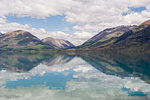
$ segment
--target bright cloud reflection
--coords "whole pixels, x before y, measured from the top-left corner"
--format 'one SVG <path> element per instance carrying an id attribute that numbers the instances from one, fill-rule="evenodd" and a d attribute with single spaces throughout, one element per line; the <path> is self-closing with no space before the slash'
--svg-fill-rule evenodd
<path id="1" fill-rule="evenodd" d="M 140 78 L 136 77 L 127 77 L 123 78 L 111 75 L 107 75 L 104 73 L 99 71 L 86 62 L 80 58 L 79 57 L 75 57 L 70 61 L 66 63 L 49 66 L 42 62 L 39 65 L 28 72 L 20 73 L 13 72 L 9 72 L 5 70 L 1 70 L 0 73 L 0 92 L 1 92 L 0 96 L 0 100 L 101 100 L 146 100 L 150 99 L 150 85 L 141 80 Z M 44 85 L 37 85 L 29 87 L 25 87 L 7 88 L 7 85 L 6 87 L 7 82 L 13 81 L 17 83 L 18 80 L 32 80 L 33 77 L 38 75 L 38 77 L 43 77 L 48 74 L 53 74 L 54 76 L 60 74 L 65 76 L 62 78 L 67 78 L 65 82 L 65 88 L 63 89 L 58 89 L 54 87 Z M 71 74 L 71 78 L 67 77 Z M 63 82 L 60 79 L 59 83 Z M 55 80 L 55 76 L 54 78 L 50 80 Z"/>

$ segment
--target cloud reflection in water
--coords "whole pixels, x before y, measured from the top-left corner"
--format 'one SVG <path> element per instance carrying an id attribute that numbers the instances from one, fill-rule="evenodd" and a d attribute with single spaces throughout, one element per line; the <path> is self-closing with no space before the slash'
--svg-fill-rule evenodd
<path id="1" fill-rule="evenodd" d="M 55 57 L 51 60 L 44 60 L 40 62 L 37 66 L 26 72 L 23 72 L 19 73 L 11 71 L 3 70 L 0 71 L 0 89 L 1 93 L 0 96 L 0 100 L 34 100 L 101 100 L 99 99 L 106 100 L 145 100 L 150 99 L 150 85 L 146 83 L 138 77 L 124 77 L 124 78 L 117 76 L 113 75 L 109 75 L 98 70 L 94 67 L 79 57 L 65 56 L 67 57 L 61 56 L 52 56 Z M 58 63 L 57 59 L 61 60 L 61 63 Z"/>

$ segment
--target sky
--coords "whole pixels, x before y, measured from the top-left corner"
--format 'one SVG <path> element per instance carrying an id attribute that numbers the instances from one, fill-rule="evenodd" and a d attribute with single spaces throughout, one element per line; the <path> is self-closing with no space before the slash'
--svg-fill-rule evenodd
<path id="1" fill-rule="evenodd" d="M 69 40 L 71 42 L 76 45 L 79 45 L 83 43 L 90 38 L 99 32 L 107 28 L 115 27 L 121 25 L 137 25 L 145 21 L 150 19 L 150 0 L 0 0 L 0 32 L 4 33 L 10 31 L 19 30 L 17 29 L 25 30 L 30 32 L 34 35 L 41 39 L 48 37 L 50 37 Z"/>

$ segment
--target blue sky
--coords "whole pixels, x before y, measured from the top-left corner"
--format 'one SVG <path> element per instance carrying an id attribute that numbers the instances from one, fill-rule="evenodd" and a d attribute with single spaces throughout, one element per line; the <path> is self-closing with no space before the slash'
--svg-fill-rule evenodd
<path id="1" fill-rule="evenodd" d="M 140 12 L 144 10 L 146 10 L 146 8 L 142 6 L 143 7 L 129 7 L 130 10 L 136 12 Z"/>
<path id="2" fill-rule="evenodd" d="M 145 10 L 146 10 L 146 8 L 142 6 L 143 7 L 128 7 L 129 11 L 127 12 L 122 13 L 123 16 L 125 16 L 131 13 L 131 12 L 135 12 L 139 13 Z"/>
<path id="3" fill-rule="evenodd" d="M 45 19 L 40 19 L 29 17 L 21 17 L 11 16 L 7 16 L 7 22 L 10 23 L 16 22 L 24 25 L 26 24 L 30 24 L 33 28 L 43 28 L 47 31 L 63 31 L 68 33 L 72 33 L 74 32 L 73 28 L 72 30 L 73 24 L 69 24 L 71 23 L 65 21 L 65 16 L 62 16 L 59 15 L 55 16 L 48 17 Z"/>

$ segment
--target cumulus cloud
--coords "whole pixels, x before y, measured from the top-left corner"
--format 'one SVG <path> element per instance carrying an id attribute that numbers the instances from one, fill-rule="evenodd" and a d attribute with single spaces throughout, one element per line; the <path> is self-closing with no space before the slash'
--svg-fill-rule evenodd
<path id="1" fill-rule="evenodd" d="M 82 26 L 82 28 L 85 24 L 85 29 L 89 29 L 92 30 L 91 26 L 95 31 L 95 27 L 101 27 L 101 25 L 100 23 L 109 23 L 110 25 L 117 24 L 124 24 L 122 23 L 132 24 L 132 19 L 129 18 L 127 19 L 122 16 L 122 13 L 127 12 L 128 12 L 130 6 L 131 7 L 146 7 L 146 12 L 148 13 L 150 9 L 149 5 L 150 1 L 148 0 L 120 0 L 122 1 L 118 0 L 62 0 L 64 1 L 56 0 L 18 0 L 1 0 L 0 7 L 0 16 L 15 15 L 19 17 L 23 17 L 28 16 L 35 18 L 45 18 L 50 16 L 61 15 L 65 15 L 66 21 L 70 22 L 71 23 L 76 24 L 75 29 L 82 29 L 78 26 Z M 145 17 L 142 13 L 138 13 L 145 19 L 149 17 Z M 143 20 L 136 18 L 135 18 L 138 22 L 138 20 L 143 21 Z M 131 20 L 130 22 L 126 22 L 126 20 Z M 107 24 L 103 26 L 102 27 L 107 26 Z"/>
<path id="2" fill-rule="evenodd" d="M 3 15 L 1 18 L 0 16 L 0 24 L 6 23 L 6 19 Z"/>
<path id="3" fill-rule="evenodd" d="M 62 1 L 58 0 L 41 0 L 43 1 L 39 0 L 1 0 L 0 7 L 1 11 L 0 15 L 2 16 L 11 15 L 15 15 L 19 17 L 23 17 L 28 16 L 35 18 L 45 18 L 49 16 L 59 15 L 64 14 L 62 13 L 71 7 L 67 5 L 71 5 L 71 0 L 66 0 Z"/>
<path id="4" fill-rule="evenodd" d="M 72 9 L 65 13 L 66 15 L 66 21 L 76 24 L 73 28 L 75 29 L 82 30 L 101 30 L 108 27 L 112 27 L 120 25 L 123 25 L 138 24 L 145 20 L 149 18 L 148 15 L 146 18 L 145 14 L 143 14 L 140 12 L 137 13 L 137 12 L 132 11 L 132 13 L 128 15 L 130 17 L 122 16 L 122 13 L 127 12 L 129 11 L 129 7 L 145 7 L 147 8 L 145 12 L 148 13 L 149 7 L 149 5 L 148 5 L 150 2 L 149 0 L 141 0 L 143 1 L 137 0 L 131 0 L 133 1 L 127 0 L 91 0 L 93 1 L 85 0 L 75 0 L 80 4 L 75 6 L 75 9 Z M 135 16 L 136 14 L 138 17 Z M 133 18 L 134 17 L 134 20 Z"/>

